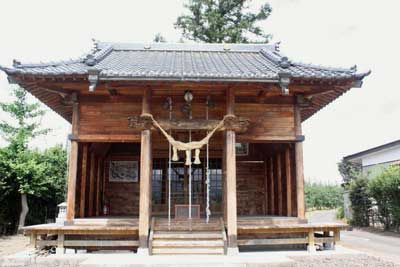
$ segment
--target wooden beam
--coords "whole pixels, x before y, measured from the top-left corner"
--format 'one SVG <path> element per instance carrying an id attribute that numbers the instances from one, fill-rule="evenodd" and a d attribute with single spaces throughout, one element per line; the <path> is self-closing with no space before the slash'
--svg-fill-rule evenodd
<path id="1" fill-rule="evenodd" d="M 77 169 L 78 159 L 78 141 L 71 141 L 71 146 L 69 162 L 68 178 L 67 197 L 67 209 L 66 220 L 73 220 L 75 216 L 76 192 Z M 72 127 L 72 134 L 78 134 L 79 128 L 79 105 L 77 100 L 77 96 L 75 93 L 73 96 L 74 103 L 73 104 Z"/>
<path id="2" fill-rule="evenodd" d="M 296 142 L 295 145 L 295 154 L 296 176 L 296 182 L 297 204 L 297 217 L 303 219 L 305 218 L 305 214 L 304 191 L 304 180 L 303 157 L 303 149 L 302 142 Z M 295 109 L 295 131 L 296 135 L 302 135 L 301 120 L 301 110 L 296 104 Z"/>
<path id="3" fill-rule="evenodd" d="M 297 238 L 279 238 L 259 239 L 246 239 L 238 240 L 238 244 L 239 246 L 258 245 L 279 245 L 286 244 L 284 245 L 291 244 L 306 244 L 308 243 L 308 239 L 304 237 L 301 237 Z"/>
<path id="4" fill-rule="evenodd" d="M 237 248 L 237 206 L 236 183 L 236 143 L 235 132 L 231 130 L 227 130 L 225 138 L 226 152 L 226 178 L 227 200 L 227 218 L 228 240 L 228 248 Z M 234 106 L 235 102 L 234 95 L 234 90 L 228 87 L 227 92 L 226 100 L 227 98 L 226 111 L 227 115 L 234 115 Z"/>
<path id="5" fill-rule="evenodd" d="M 141 139 L 140 162 L 140 186 L 139 221 L 139 247 L 142 249 L 148 249 L 149 222 L 151 214 L 151 177 L 152 171 L 151 138 L 151 134 L 150 130 L 143 130 L 141 133 Z M 143 96 L 142 113 L 150 113 L 150 103 L 151 93 L 150 88 L 145 88 Z"/>
<path id="6" fill-rule="evenodd" d="M 290 147 L 288 146 L 285 151 L 285 170 L 286 176 L 285 174 L 286 180 L 286 194 L 287 212 L 286 216 L 292 216 L 292 199 L 291 195 L 292 195 L 291 172 Z"/>
<path id="7" fill-rule="evenodd" d="M 277 153 L 276 158 L 277 164 L 276 173 L 277 189 L 278 207 L 278 214 L 279 216 L 283 216 L 283 201 L 282 174 L 281 153 Z"/>
<path id="8" fill-rule="evenodd" d="M 174 119 L 170 120 L 168 119 L 156 118 L 157 121 L 164 130 L 200 130 L 211 131 L 215 129 L 220 122 L 220 120 L 191 119 Z M 243 117 L 236 117 L 232 116 L 225 119 L 223 127 L 219 128 L 218 131 L 233 130 L 239 133 L 243 133 L 247 131 L 249 124 L 249 120 Z M 147 129 L 152 128 L 150 129 L 156 130 L 157 128 L 153 126 L 151 116 L 145 114 L 141 116 L 132 116 L 128 118 L 129 122 L 129 127 L 140 130 Z"/>
<path id="9" fill-rule="evenodd" d="M 81 134 L 73 136 L 70 136 L 70 140 L 71 138 L 73 139 L 80 142 L 104 142 L 108 143 L 113 142 L 139 142 L 140 140 L 140 136 L 139 131 L 138 133 L 126 134 Z"/>
<path id="10" fill-rule="evenodd" d="M 85 211 L 86 191 L 86 186 L 87 174 L 88 148 L 88 144 L 84 143 L 82 146 L 82 162 L 80 186 L 80 207 L 79 209 L 81 218 L 85 217 Z"/>
<path id="11" fill-rule="evenodd" d="M 95 166 L 96 162 L 96 158 L 94 153 L 92 152 L 91 151 L 90 165 L 90 169 L 89 188 L 88 211 L 88 216 L 92 216 L 94 215 L 93 211 L 94 201 L 94 188 L 95 184 L 96 168 Z"/>

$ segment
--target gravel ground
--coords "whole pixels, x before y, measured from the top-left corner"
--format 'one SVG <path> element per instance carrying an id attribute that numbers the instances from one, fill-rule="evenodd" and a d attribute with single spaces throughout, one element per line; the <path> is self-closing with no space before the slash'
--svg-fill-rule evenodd
<path id="1" fill-rule="evenodd" d="M 288 267 L 336 267 L 338 266 L 345 267 L 400 267 L 400 264 L 392 263 L 394 262 L 385 261 L 379 258 L 366 255 L 362 254 L 358 254 L 354 255 L 340 255 L 320 256 L 298 257 L 289 257 L 297 262 L 288 265 Z"/>
<path id="2" fill-rule="evenodd" d="M 29 245 L 29 238 L 25 236 L 21 235 L 14 235 L 10 236 L 1 236 L 0 239 L 0 257 L 13 254 L 27 249 Z"/>
<path id="3" fill-rule="evenodd" d="M 241 263 L 237 264 L 229 264 L 229 266 L 238 267 L 400 267 L 400 265 L 392 262 L 385 261 L 379 258 L 370 256 L 363 254 L 343 254 L 339 255 L 331 255 L 301 256 L 289 256 L 290 259 L 294 260 L 294 262 L 286 263 L 267 264 L 259 263 L 249 263 L 245 264 Z M 0 258 L 0 266 L 15 267 L 23 267 L 27 266 L 42 267 L 85 267 L 84 260 L 75 258 L 67 257 L 57 259 L 48 257 L 31 257 L 33 258 L 16 261 L 11 261 Z M 162 264 L 150 264 L 149 266 L 170 266 L 166 257 L 166 262 Z M 190 264 L 179 264 L 175 266 L 201 266 L 197 263 L 192 263 Z M 142 264 L 136 265 L 133 263 L 125 264 L 122 266 L 147 266 L 146 264 Z M 115 259 L 115 266 L 118 266 L 118 259 Z M 213 264 L 206 264 L 205 266 L 210 267 L 214 266 Z M 215 264 L 215 266 L 224 266 L 220 264 Z"/>

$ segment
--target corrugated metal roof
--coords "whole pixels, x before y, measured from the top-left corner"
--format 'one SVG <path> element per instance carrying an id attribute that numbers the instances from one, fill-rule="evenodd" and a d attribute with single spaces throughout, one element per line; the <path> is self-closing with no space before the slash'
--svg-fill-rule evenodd
<path id="1" fill-rule="evenodd" d="M 398 140 L 393 141 L 389 143 L 388 143 L 375 147 L 353 154 L 346 156 L 343 158 L 344 160 L 353 161 L 377 152 L 379 152 L 388 149 L 393 148 L 400 145 L 400 139 Z"/>
<path id="2" fill-rule="evenodd" d="M 151 80 L 187 80 L 210 81 L 214 80 L 233 81 L 278 81 L 280 73 L 285 73 L 294 78 L 312 78 L 316 79 L 349 78 L 361 79 L 369 73 L 357 73 L 356 68 L 332 68 L 294 62 L 279 53 L 279 44 L 170 44 L 166 43 L 138 44 L 97 42 L 92 52 L 76 60 L 34 64 L 22 64 L 15 61 L 12 68 L 0 67 L 9 74 L 50 75 L 87 75 L 90 70 L 97 70 L 100 80 L 114 79 Z"/>

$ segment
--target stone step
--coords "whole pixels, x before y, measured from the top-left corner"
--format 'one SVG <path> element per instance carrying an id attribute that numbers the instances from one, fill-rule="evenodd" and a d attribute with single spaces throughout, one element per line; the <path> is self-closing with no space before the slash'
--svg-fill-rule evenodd
<path id="1" fill-rule="evenodd" d="M 223 248 L 224 244 L 223 240 L 153 240 L 152 243 L 152 247 L 153 249 L 160 248 L 214 248 L 216 247 Z"/>
<path id="2" fill-rule="evenodd" d="M 192 239 L 196 240 L 203 239 L 222 239 L 222 233 L 220 232 L 174 232 L 159 232 L 157 231 L 153 233 L 153 239 Z"/>
<path id="3" fill-rule="evenodd" d="M 185 254 L 189 255 L 208 254 L 214 254 L 220 255 L 224 254 L 224 249 L 222 246 L 221 248 L 217 247 L 215 248 L 153 248 L 152 250 L 152 254 L 155 255 L 172 255 Z"/>

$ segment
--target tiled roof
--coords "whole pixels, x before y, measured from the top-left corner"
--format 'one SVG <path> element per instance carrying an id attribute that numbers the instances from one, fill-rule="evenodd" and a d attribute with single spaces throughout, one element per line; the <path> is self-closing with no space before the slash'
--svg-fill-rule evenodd
<path id="1" fill-rule="evenodd" d="M 355 67 L 346 69 L 325 67 L 294 62 L 279 53 L 279 44 L 168 44 L 164 43 L 144 44 L 133 44 L 97 42 L 92 52 L 76 60 L 34 64 L 25 64 L 15 61 L 12 68 L 0 67 L 9 74 L 48 75 L 86 75 L 93 71 L 97 73 L 100 80 L 114 79 L 151 80 L 180 80 L 211 81 L 215 80 L 228 81 L 277 81 L 281 73 L 286 73 L 293 78 L 335 79 L 348 78 L 361 79 L 369 73 L 358 73 Z"/>

